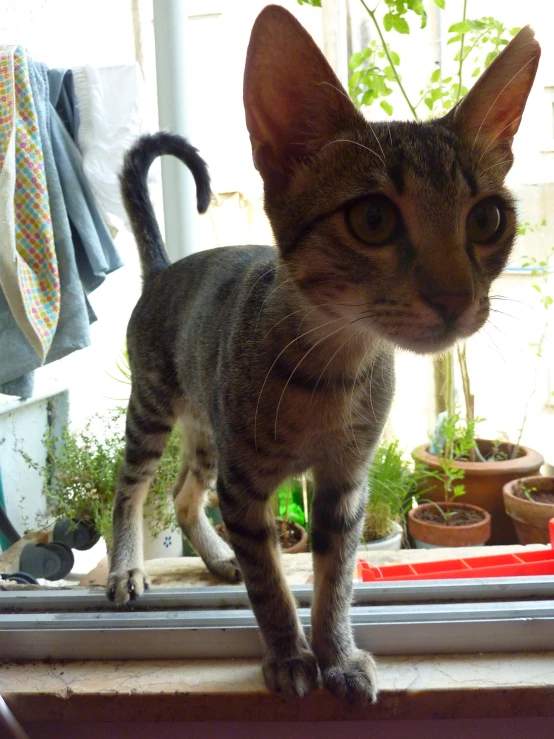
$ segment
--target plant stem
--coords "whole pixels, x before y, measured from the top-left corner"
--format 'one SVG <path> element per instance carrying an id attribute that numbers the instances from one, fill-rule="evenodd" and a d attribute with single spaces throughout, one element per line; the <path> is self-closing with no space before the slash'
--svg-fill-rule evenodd
<path id="1" fill-rule="evenodd" d="M 375 27 L 380 38 L 383 50 L 392 69 L 397 83 L 402 94 L 411 112 L 415 121 L 419 120 L 416 110 L 410 101 L 404 87 L 403 86 L 395 64 L 391 58 L 388 46 L 385 40 L 379 24 L 377 20 L 375 12 L 377 7 L 372 12 L 369 8 L 364 0 L 359 0 L 372 20 Z"/>
<path id="2" fill-rule="evenodd" d="M 460 51 L 460 55 L 458 73 L 459 80 L 458 85 L 458 89 L 456 99 L 456 104 L 460 99 L 461 95 L 462 83 L 462 74 L 464 58 L 463 54 L 464 50 L 465 33 L 462 33 L 461 38 Z M 463 16 L 462 21 L 464 22 L 466 18 L 467 0 L 464 0 L 463 9 Z"/>

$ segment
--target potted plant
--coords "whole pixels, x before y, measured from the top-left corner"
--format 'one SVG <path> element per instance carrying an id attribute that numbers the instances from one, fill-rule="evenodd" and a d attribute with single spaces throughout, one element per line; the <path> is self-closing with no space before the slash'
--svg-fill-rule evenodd
<path id="1" fill-rule="evenodd" d="M 454 460 L 456 468 L 463 472 L 464 486 L 464 502 L 485 509 L 491 515 L 491 544 L 515 544 L 516 538 L 512 522 L 505 512 L 502 496 L 503 485 L 514 479 L 536 475 L 544 460 L 538 452 L 519 444 L 515 458 L 513 444 L 476 438 L 475 427 L 479 419 L 473 419 L 463 422 L 458 412 L 443 418 L 439 432 L 440 439 L 433 443 L 417 447 L 412 454 L 416 463 L 425 467 L 430 472 L 425 495 L 431 501 L 445 501 L 448 495 L 442 476 L 444 472 L 443 455 L 440 450 L 442 444 L 447 445 L 444 454 Z"/>
<path id="2" fill-rule="evenodd" d="M 379 446 L 374 456 L 369 472 L 369 493 L 362 539 L 362 549 L 389 550 L 401 550 L 404 534 L 404 524 L 406 515 L 412 503 L 412 496 L 417 493 L 419 484 L 419 474 L 408 461 L 403 459 L 398 440 L 395 439 Z"/>
<path id="3" fill-rule="evenodd" d="M 308 552 L 308 534 L 305 527 L 308 517 L 308 499 L 311 493 L 310 485 L 306 474 L 283 481 L 271 497 L 272 506 L 279 534 L 282 552 L 290 554 Z M 231 544 L 224 522 L 217 522 L 215 526 L 216 531 L 227 543 Z"/>
<path id="4" fill-rule="evenodd" d="M 39 522 L 42 530 L 50 529 L 55 521 L 57 531 L 64 530 L 66 537 L 73 531 L 78 531 L 83 524 L 93 535 L 104 537 L 110 550 L 112 533 L 112 514 L 119 467 L 124 455 L 124 409 L 118 408 L 106 414 L 92 416 L 80 430 L 66 425 L 58 436 L 48 432 L 43 440 L 47 450 L 46 464 L 41 467 L 23 450 L 18 450 L 28 465 L 41 473 L 43 479 L 47 505 L 47 512 Z M 172 483 L 177 469 L 180 454 L 178 437 L 174 435 L 165 452 L 149 492 L 145 520 L 151 537 L 167 536 L 166 529 L 173 526 L 174 516 L 167 489 Z"/>
<path id="5" fill-rule="evenodd" d="M 548 523 L 554 516 L 554 477 L 546 477 L 536 476 L 511 481 L 504 486 L 503 496 L 506 513 L 513 521 L 517 535 L 520 544 L 541 543 L 546 544 L 550 542 Z"/>
<path id="6" fill-rule="evenodd" d="M 426 472 L 425 483 L 425 502 L 410 510 L 408 514 L 408 530 L 417 548 L 476 546 L 486 544 L 491 535 L 491 515 L 481 507 L 465 502 L 466 491 L 465 482 L 466 471 L 460 465 L 459 460 L 466 458 L 474 447 L 474 428 L 472 424 L 459 424 L 459 415 L 444 419 L 440 429 L 442 437 L 439 455 L 437 457 L 437 469 L 431 469 L 416 458 L 416 465 Z M 438 488 L 440 497 L 437 501 L 430 500 L 429 495 Z M 464 495 L 464 503 L 456 500 Z M 438 484 L 431 488 L 433 481 Z"/>

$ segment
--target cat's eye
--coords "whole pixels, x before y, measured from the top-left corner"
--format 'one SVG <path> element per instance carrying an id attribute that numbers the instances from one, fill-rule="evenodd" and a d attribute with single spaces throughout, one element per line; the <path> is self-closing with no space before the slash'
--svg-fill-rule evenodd
<path id="1" fill-rule="evenodd" d="M 400 217 L 396 208 L 392 202 L 382 195 L 372 195 L 358 200 L 351 204 L 345 211 L 346 222 L 349 229 L 354 236 L 366 244 L 373 246 L 382 246 L 390 242 L 393 237 L 397 235 L 400 225 Z"/>
<path id="2" fill-rule="evenodd" d="M 471 210 L 468 216 L 466 225 L 467 235 L 472 242 L 479 245 L 487 245 L 492 243 L 499 238 L 504 228 L 504 214 L 496 201 L 486 200 L 475 205 Z"/>

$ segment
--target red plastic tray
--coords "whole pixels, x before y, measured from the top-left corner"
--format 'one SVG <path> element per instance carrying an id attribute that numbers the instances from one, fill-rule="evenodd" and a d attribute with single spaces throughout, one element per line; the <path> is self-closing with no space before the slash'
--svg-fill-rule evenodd
<path id="1" fill-rule="evenodd" d="M 554 518 L 549 523 L 551 545 L 550 549 L 512 554 L 488 555 L 476 557 L 401 565 L 373 566 L 362 560 L 358 560 L 358 574 L 363 582 L 411 580 L 498 577 L 541 575 L 554 575 Z"/>

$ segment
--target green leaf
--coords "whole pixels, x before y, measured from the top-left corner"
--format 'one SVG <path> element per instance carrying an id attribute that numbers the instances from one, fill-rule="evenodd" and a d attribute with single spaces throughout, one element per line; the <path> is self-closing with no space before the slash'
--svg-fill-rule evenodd
<path id="1" fill-rule="evenodd" d="M 351 57 L 349 63 L 349 68 L 352 70 L 356 69 L 364 60 L 363 52 L 355 52 Z"/>
<path id="2" fill-rule="evenodd" d="M 543 292 L 542 291 L 540 286 L 536 285 L 532 285 L 533 289 L 534 289 L 539 293 Z"/>
<path id="3" fill-rule="evenodd" d="M 474 28 L 474 25 L 472 21 L 466 20 L 465 21 L 461 21 L 450 26 L 448 30 L 449 33 L 458 33 L 463 34 L 471 32 Z"/>
<path id="4" fill-rule="evenodd" d="M 409 26 L 406 20 L 402 17 L 394 15 L 392 18 L 392 26 L 394 30 L 401 34 L 409 34 L 410 30 Z"/>
<path id="5" fill-rule="evenodd" d="M 389 12 L 384 15 L 383 20 L 383 24 L 385 31 L 389 31 L 392 29 L 393 25 L 393 17 L 392 13 Z"/>
<path id="6" fill-rule="evenodd" d="M 444 10 L 445 8 L 445 0 L 434 0 L 435 4 L 440 8 Z"/>
<path id="7" fill-rule="evenodd" d="M 390 57 L 395 66 L 400 64 L 400 59 L 399 55 L 395 52 L 389 49 L 389 50 Z"/>
<path id="8" fill-rule="evenodd" d="M 439 81 L 441 72 L 440 68 L 437 68 L 432 74 L 430 79 L 432 83 L 435 83 Z"/>
<path id="9" fill-rule="evenodd" d="M 518 34 L 521 29 L 521 27 L 513 27 L 509 32 L 511 36 L 514 36 Z"/>
<path id="10" fill-rule="evenodd" d="M 391 116 L 393 112 L 393 107 L 387 101 L 383 100 L 380 103 L 380 107 L 384 110 L 387 115 Z"/>
<path id="11" fill-rule="evenodd" d="M 495 51 L 491 51 L 486 56 L 484 64 L 485 68 L 489 66 L 499 53 Z"/>
<path id="12" fill-rule="evenodd" d="M 375 102 L 376 97 L 375 95 L 375 91 L 373 90 L 367 90 L 363 95 L 361 101 L 362 104 L 368 106 Z"/>
<path id="13" fill-rule="evenodd" d="M 396 79 L 394 71 L 392 67 L 390 66 L 386 66 L 383 70 L 384 75 L 386 79 L 390 81 L 394 81 Z"/>
<path id="14" fill-rule="evenodd" d="M 321 2 L 321 0 L 297 0 L 298 4 L 302 5 L 306 4 L 310 5 L 314 7 L 322 7 Z"/>

